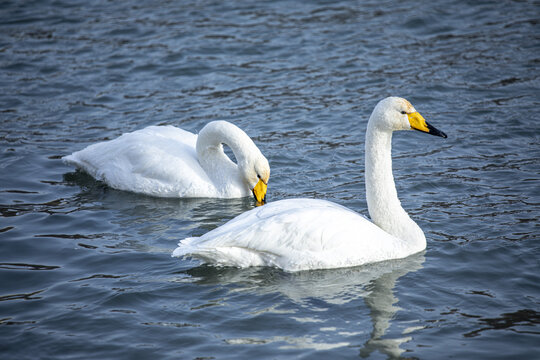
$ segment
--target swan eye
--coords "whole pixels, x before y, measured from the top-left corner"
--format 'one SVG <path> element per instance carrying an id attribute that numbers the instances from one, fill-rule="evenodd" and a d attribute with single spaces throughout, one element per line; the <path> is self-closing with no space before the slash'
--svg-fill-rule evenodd
<path id="1" fill-rule="evenodd" d="M 260 179 L 261 178 L 259 174 L 257 174 L 257 177 Z"/>
<path id="2" fill-rule="evenodd" d="M 400 111 L 402 112 L 400 113 L 405 115 L 406 113 L 406 111 Z"/>

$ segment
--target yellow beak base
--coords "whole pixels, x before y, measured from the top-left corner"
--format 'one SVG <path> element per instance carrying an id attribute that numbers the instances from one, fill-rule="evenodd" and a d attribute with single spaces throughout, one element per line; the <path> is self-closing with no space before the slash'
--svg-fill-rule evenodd
<path id="1" fill-rule="evenodd" d="M 415 112 L 407 114 L 408 118 L 411 128 L 417 130 L 429 133 L 429 129 L 427 125 L 426 121 L 418 112 Z"/>
<path id="2" fill-rule="evenodd" d="M 255 198 L 258 203 L 264 203 L 266 200 L 267 184 L 265 184 L 260 178 L 258 182 L 255 186 L 252 191 Z"/>

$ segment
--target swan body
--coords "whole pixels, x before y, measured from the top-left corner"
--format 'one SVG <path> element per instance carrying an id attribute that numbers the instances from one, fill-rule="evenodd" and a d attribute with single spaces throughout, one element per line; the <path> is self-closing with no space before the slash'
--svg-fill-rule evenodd
<path id="1" fill-rule="evenodd" d="M 231 198 L 248 196 L 253 192 L 258 201 L 264 201 L 270 170 L 267 160 L 246 133 L 231 123 L 224 121 L 215 121 L 207 124 L 198 135 L 172 126 L 152 126 L 123 135 L 113 140 L 94 144 L 63 158 L 64 162 L 79 168 L 116 189 L 130 191 L 158 197 L 200 197 Z M 232 162 L 223 150 L 223 143 L 227 144 L 233 152 L 238 163 Z"/>
<path id="2" fill-rule="evenodd" d="M 447 136 L 426 122 L 408 101 L 402 98 L 390 97 L 379 102 L 369 119 L 366 136 L 366 195 L 368 208 L 372 222 L 351 210 L 331 202 L 312 199 L 292 199 L 273 202 L 240 215 L 227 223 L 199 237 L 193 237 L 181 240 L 172 255 L 178 257 L 187 256 L 217 265 L 243 267 L 254 266 L 273 266 L 288 271 L 356 266 L 384 260 L 403 258 L 425 249 L 427 241 L 422 230 L 408 215 L 402 207 L 398 198 L 392 173 L 391 140 L 393 131 L 414 129 L 442 137 Z"/>
<path id="3" fill-rule="evenodd" d="M 394 258 L 401 258 L 425 248 L 425 243 L 419 242 L 412 245 L 389 234 L 359 214 L 342 206 L 325 200 L 307 199 L 288 199 L 269 203 L 244 213 L 201 237 L 185 238 L 174 251 L 173 256 L 189 255 L 205 262 L 219 265 L 240 267 L 259 266 L 273 266 L 289 271 L 345 267 Z"/>

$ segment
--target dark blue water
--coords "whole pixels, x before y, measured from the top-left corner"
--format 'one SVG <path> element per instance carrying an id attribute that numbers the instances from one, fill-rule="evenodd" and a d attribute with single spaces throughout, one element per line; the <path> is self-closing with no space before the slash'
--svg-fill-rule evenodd
<path id="1" fill-rule="evenodd" d="M 531 359 L 540 357 L 540 248 L 539 241 L 540 189 L 539 112 L 540 4 L 532 1 L 370 1 L 155 1 L 0 1 L 0 358 L 5 359 L 296 359 L 407 358 L 430 359 Z M 252 136 L 272 166 L 268 200 L 301 197 L 329 199 L 367 215 L 363 174 L 365 126 L 375 103 L 388 95 L 405 96 L 427 120 L 450 136 L 446 140 L 411 131 L 394 135 L 394 174 L 402 204 L 425 231 L 429 242 L 426 251 L 406 259 L 356 268 L 288 273 L 268 268 L 240 269 L 211 267 L 169 257 L 180 238 L 204 233 L 254 206 L 253 199 L 157 199 L 114 190 L 63 164 L 60 158 L 87 145 L 153 124 L 171 124 L 197 133 L 209 120 L 231 120 Z"/>

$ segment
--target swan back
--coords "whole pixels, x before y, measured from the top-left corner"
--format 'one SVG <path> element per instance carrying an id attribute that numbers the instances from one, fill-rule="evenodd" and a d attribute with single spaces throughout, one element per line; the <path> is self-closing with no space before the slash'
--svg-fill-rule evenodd
<path id="1" fill-rule="evenodd" d="M 419 250 L 411 249 L 410 244 L 385 232 L 362 216 L 340 205 L 323 200 L 305 199 L 290 199 L 272 202 L 244 213 L 225 224 L 199 237 L 188 238 L 181 241 L 178 248 L 173 252 L 173 256 L 181 257 L 186 255 L 214 264 L 240 267 L 257 266 L 275 266 L 288 271 L 356 266 L 392 258 L 401 258 Z"/>
<path id="2" fill-rule="evenodd" d="M 123 135 L 115 139 L 91 145 L 70 155 L 64 157 L 62 161 L 82 169 L 98 180 L 104 181 L 113 188 L 161 197 L 186 197 L 219 196 L 210 180 L 198 163 L 196 156 L 195 147 L 197 136 L 184 130 L 170 126 L 152 126 Z"/>

